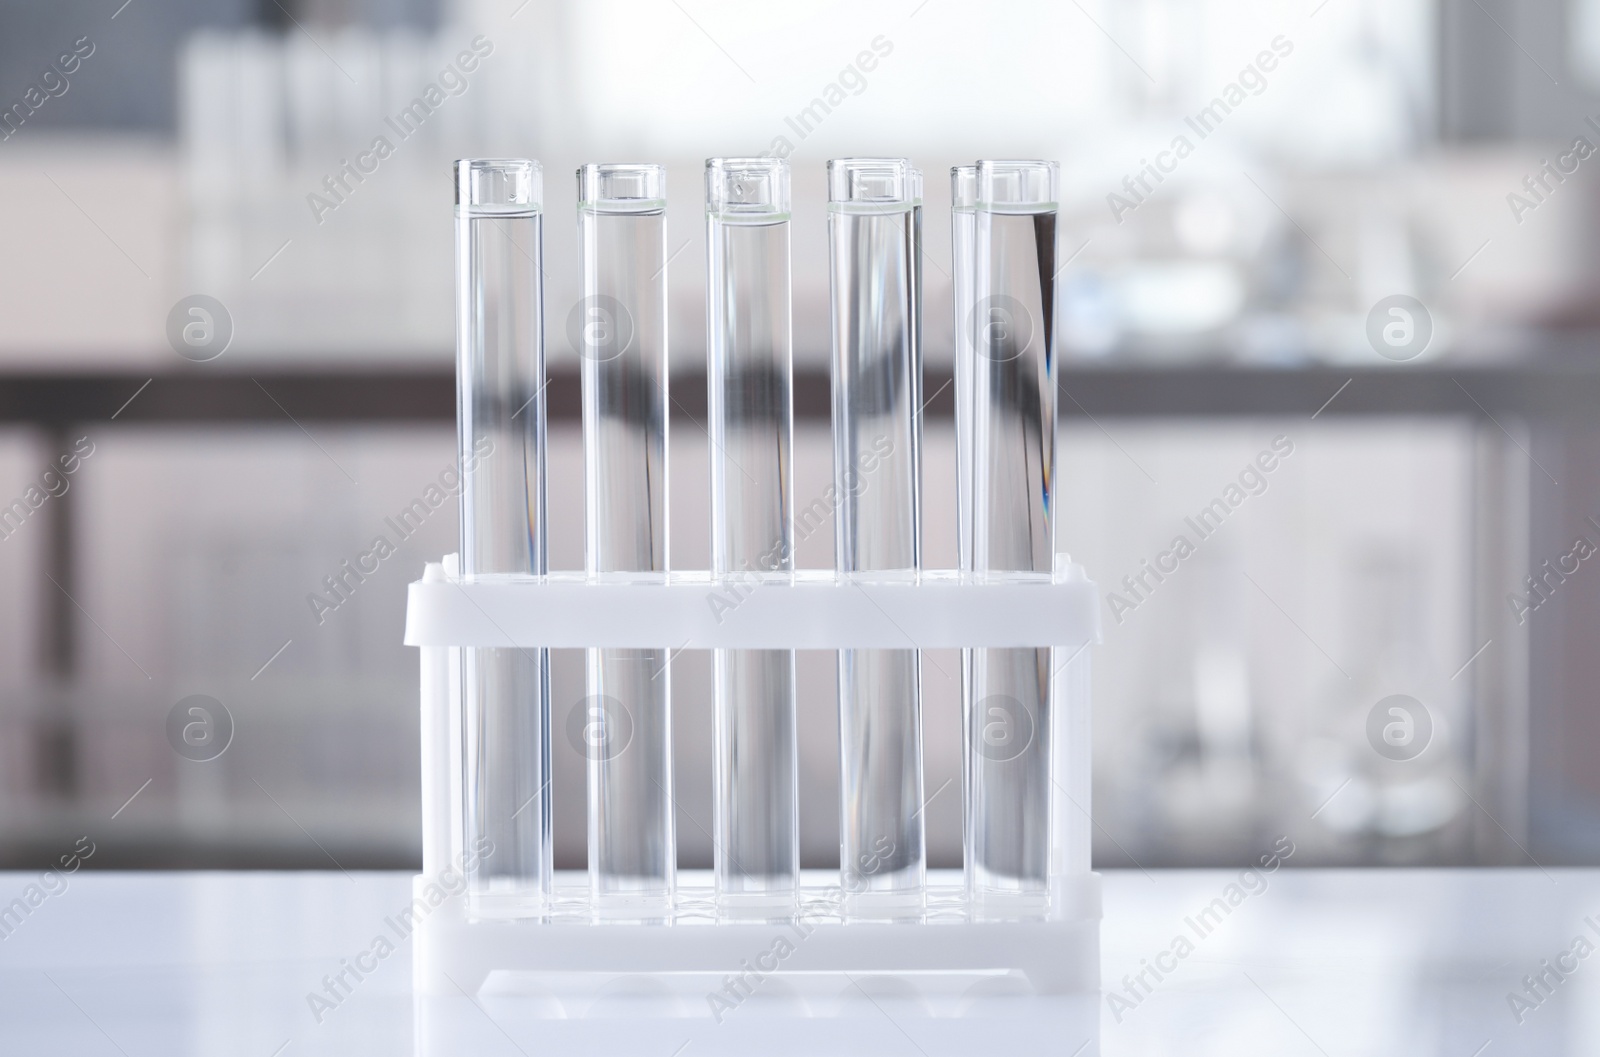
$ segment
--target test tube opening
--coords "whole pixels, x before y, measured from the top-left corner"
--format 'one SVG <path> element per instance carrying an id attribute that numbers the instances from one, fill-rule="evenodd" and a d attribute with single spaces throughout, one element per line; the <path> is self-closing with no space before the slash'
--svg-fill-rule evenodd
<path id="1" fill-rule="evenodd" d="M 457 161 L 455 167 L 456 205 L 459 212 L 476 215 L 524 215 L 540 211 L 542 207 L 542 168 L 538 162 L 530 159 L 463 159 Z"/>
<path id="2" fill-rule="evenodd" d="M 706 162 L 707 213 L 730 223 L 745 219 L 768 222 L 787 219 L 790 211 L 790 170 L 787 162 L 780 159 L 756 158 L 713 158 Z"/>
<path id="3" fill-rule="evenodd" d="M 977 165 L 972 165 L 953 166 L 950 171 L 952 196 L 952 208 L 960 210 L 971 210 L 976 208 L 978 197 Z"/>
<path id="4" fill-rule="evenodd" d="M 1049 161 L 1025 160 L 987 160 L 977 163 L 977 192 L 979 208 L 994 212 L 1035 211 L 1052 211 L 1056 209 L 1059 196 L 1059 164 Z"/>
<path id="5" fill-rule="evenodd" d="M 589 163 L 578 169 L 579 209 L 606 212 L 651 212 L 665 208 L 666 175 L 664 166 L 656 164 L 603 164 Z"/>
<path id="6" fill-rule="evenodd" d="M 828 164 L 828 192 L 830 205 L 857 205 L 907 208 L 920 203 L 922 188 L 921 172 L 913 167 L 908 159 L 845 158 L 830 160 Z"/>

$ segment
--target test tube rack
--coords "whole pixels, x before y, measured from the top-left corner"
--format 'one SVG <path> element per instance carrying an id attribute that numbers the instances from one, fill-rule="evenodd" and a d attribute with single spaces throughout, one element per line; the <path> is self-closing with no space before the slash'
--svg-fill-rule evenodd
<path id="1" fill-rule="evenodd" d="M 421 649 L 423 872 L 413 879 L 414 985 L 419 996 L 473 995 L 486 988 L 539 994 L 555 1017 L 580 1016 L 601 995 L 637 992 L 659 997 L 664 979 L 683 997 L 676 1016 L 709 1016 L 731 977 L 818 1009 L 866 975 L 912 993 L 959 997 L 1013 994 L 1079 994 L 1099 987 L 1100 878 L 1089 869 L 1089 646 L 1100 639 L 1098 591 L 1077 566 L 1062 560 L 1052 576 L 1030 581 L 970 583 L 954 572 L 924 572 L 917 583 L 858 583 L 825 571 L 796 573 L 791 582 L 758 586 L 732 610 L 712 609 L 706 596 L 719 586 L 706 572 L 674 572 L 664 584 L 587 583 L 582 573 L 461 579 L 451 554 L 409 586 L 405 642 Z M 525 918 L 473 918 L 461 882 L 463 780 L 460 653 L 468 648 L 841 649 L 1052 647 L 1050 881 L 1046 907 L 1013 920 L 968 907 L 960 870 L 928 870 L 925 911 L 912 921 L 857 921 L 842 917 L 839 871 L 803 870 L 800 902 L 791 917 L 756 920 L 719 915 L 708 871 L 679 871 L 675 906 L 659 923 L 609 921 L 590 905 L 587 872 L 557 871 L 548 905 Z"/>

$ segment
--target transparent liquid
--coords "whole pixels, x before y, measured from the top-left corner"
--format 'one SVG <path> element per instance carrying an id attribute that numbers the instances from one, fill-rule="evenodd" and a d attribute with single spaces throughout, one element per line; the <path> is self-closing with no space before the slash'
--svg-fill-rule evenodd
<path id="1" fill-rule="evenodd" d="M 835 466 L 837 567 L 841 577 L 859 581 L 915 579 L 921 566 L 920 545 L 920 207 L 888 213 L 845 212 L 836 208 L 829 216 L 833 290 Z M 847 913 L 856 917 L 915 910 L 920 906 L 925 876 L 921 742 L 920 657 L 916 650 L 840 651 L 838 684 L 840 719 L 841 809 L 841 881 Z"/>
<path id="2" fill-rule="evenodd" d="M 667 419 L 666 252 L 664 211 L 612 213 L 581 209 L 583 296 L 572 332 L 579 353 L 583 397 L 586 515 L 586 569 L 592 581 L 664 580 L 667 569 Z M 665 650 L 589 650 L 581 743 L 587 760 L 589 869 L 592 893 L 601 909 L 665 907 L 671 901 L 676 864 L 672 785 L 670 664 Z"/>
<path id="3" fill-rule="evenodd" d="M 976 215 L 974 307 L 969 325 L 972 338 L 972 569 L 979 579 L 1049 579 L 1053 564 L 1050 510 L 1056 412 L 1053 349 L 1053 275 L 1056 257 L 1056 220 L 1054 212 L 1010 214 L 981 211 Z M 1047 891 L 1051 828 L 1051 651 L 1047 649 L 969 650 L 965 701 L 967 765 L 966 874 L 970 897 L 978 907 L 1009 897 L 1042 899 Z"/>
<path id="4" fill-rule="evenodd" d="M 591 890 L 599 910 L 664 911 L 670 903 L 674 888 L 676 856 L 672 797 L 671 716 L 666 658 L 664 650 L 587 650 L 588 693 L 581 739 L 588 762 L 588 844 Z"/>
<path id="5" fill-rule="evenodd" d="M 973 455 L 972 432 L 972 392 L 975 382 L 972 320 L 975 307 L 974 288 L 976 213 L 970 209 L 952 209 L 952 297 L 955 320 L 954 332 L 953 382 L 957 444 L 957 518 L 958 568 L 965 573 L 972 570 L 973 531 L 972 526 L 973 479 L 971 460 Z"/>
<path id="6" fill-rule="evenodd" d="M 1051 649 L 980 649 L 972 651 L 967 731 L 969 778 L 968 880 L 977 901 L 1009 893 L 1043 893 L 1046 889 L 1050 840 L 1050 753 L 1052 712 L 1048 705 Z"/>
<path id="7" fill-rule="evenodd" d="M 1053 280 L 1056 235 L 1055 213 L 1005 214 L 979 213 L 978 253 L 973 320 L 973 398 L 974 570 L 980 574 L 1019 572 L 1050 574 L 1053 564 L 1049 503 L 1054 443 Z"/>
<path id="8" fill-rule="evenodd" d="M 458 217 L 458 411 L 461 482 L 462 574 L 467 578 L 499 574 L 544 575 L 547 570 L 545 535 L 545 426 L 540 215 Z M 550 744 L 549 668 L 547 650 L 465 649 L 462 654 L 465 784 L 464 847 L 475 854 L 467 875 L 475 912 L 537 910 L 548 895 L 551 876 Z"/>
<path id="9" fill-rule="evenodd" d="M 788 222 L 737 222 L 714 216 L 707 221 L 710 261 L 708 322 L 713 574 L 743 590 L 762 580 L 788 580 L 793 568 L 790 251 Z M 799 885 L 796 710 L 793 651 L 718 651 L 714 655 L 716 729 L 715 880 L 722 904 L 780 905 L 794 902 Z"/>
<path id="10" fill-rule="evenodd" d="M 792 365 L 788 222 L 761 224 L 711 221 L 713 259 L 711 301 L 710 430 L 712 438 L 713 571 L 719 574 L 792 570 Z"/>
<path id="11" fill-rule="evenodd" d="M 580 213 L 583 248 L 583 295 L 577 327 L 584 412 L 587 520 L 586 568 L 593 578 L 637 579 L 629 574 L 667 570 L 667 431 L 666 232 L 664 211 L 645 213 Z"/>
<path id="12" fill-rule="evenodd" d="M 915 912 L 921 905 L 925 874 L 919 652 L 912 650 L 859 650 L 839 652 L 841 805 L 841 883 L 847 915 L 871 917 Z"/>
<path id="13" fill-rule="evenodd" d="M 782 650 L 717 650 L 714 657 L 716 708 L 716 783 L 714 868 L 718 899 L 730 910 L 742 905 L 776 909 L 789 906 L 797 897 L 799 864 L 798 831 L 797 748 L 794 652 Z"/>

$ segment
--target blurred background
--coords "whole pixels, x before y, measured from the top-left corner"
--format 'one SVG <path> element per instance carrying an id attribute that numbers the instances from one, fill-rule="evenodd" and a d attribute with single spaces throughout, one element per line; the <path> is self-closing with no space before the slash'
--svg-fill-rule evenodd
<path id="1" fill-rule="evenodd" d="M 955 564 L 948 166 L 980 157 L 1047 157 L 1063 163 L 1061 546 L 1109 593 L 1104 643 L 1095 656 L 1095 863 L 1147 867 L 1247 862 L 1278 833 L 1294 835 L 1297 865 L 1600 863 L 1600 713 L 1595 704 L 1600 531 L 1600 368 L 1593 351 L 1600 254 L 1600 0 L 1019 0 L 977 8 L 936 0 L 766 5 L 710 0 L 0 0 L 0 868 L 40 867 L 88 833 L 96 867 L 402 868 L 419 863 L 417 652 L 401 645 L 405 585 L 457 542 L 454 505 L 440 507 L 355 589 L 333 594 L 330 581 L 454 462 L 451 159 L 514 154 L 544 161 L 554 568 L 581 568 L 581 471 L 575 354 L 565 335 L 576 297 L 573 169 L 584 161 L 660 161 L 670 166 L 673 565 L 708 563 L 704 363 L 703 158 L 778 153 L 793 163 L 797 493 L 803 507 L 830 478 L 824 163 L 834 155 L 909 155 L 925 172 L 927 564 Z M 831 654 L 801 655 L 806 865 L 837 862 L 837 754 Z M 689 653 L 673 668 L 682 865 L 710 864 L 709 659 Z M 931 865 L 960 863 L 958 657 L 934 652 L 924 662 Z M 556 739 L 557 865 L 584 864 L 583 760 Z M 194 694 L 225 708 L 227 752 L 199 762 L 175 752 L 168 716 Z M 581 656 L 557 654 L 556 720 L 582 697 Z M 1196 550 L 1160 581 L 1144 571 L 1182 534 Z M 1228 497 L 1263 450 L 1280 456 L 1239 503 Z M 802 566 L 832 565 L 826 531 L 801 544 Z M 1232 512 L 1208 534 L 1189 523 L 1221 496 Z"/>

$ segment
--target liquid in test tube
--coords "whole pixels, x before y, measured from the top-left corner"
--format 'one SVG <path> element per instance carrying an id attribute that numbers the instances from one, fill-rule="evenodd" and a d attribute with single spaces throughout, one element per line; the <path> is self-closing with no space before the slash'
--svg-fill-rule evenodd
<path id="1" fill-rule="evenodd" d="M 1057 166 L 1044 161 L 979 161 L 974 231 L 971 384 L 972 576 L 979 581 L 1049 581 L 1052 575 L 1057 366 L 1054 345 L 1054 277 L 1057 265 Z M 967 796 L 964 840 L 966 884 L 975 916 L 1032 916 L 1047 910 L 1051 843 L 1051 649 L 972 649 L 964 698 Z"/>
<path id="2" fill-rule="evenodd" d="M 952 298 L 954 313 L 953 387 L 954 391 L 957 463 L 957 518 L 958 568 L 964 575 L 972 572 L 972 390 L 974 382 L 972 321 L 974 308 L 973 277 L 975 261 L 977 185 L 977 165 L 965 165 L 951 168 L 952 212 Z M 963 651 L 963 665 L 970 663 L 970 651 Z"/>
<path id="3" fill-rule="evenodd" d="M 706 170 L 708 254 L 708 380 L 713 576 L 725 584 L 753 590 L 768 582 L 789 582 L 793 572 L 792 385 L 789 168 L 784 160 L 761 158 L 708 159 Z M 715 738 L 714 873 L 718 905 L 724 914 L 777 917 L 794 911 L 799 875 L 795 659 L 792 650 L 722 650 L 714 651 Z"/>
<path id="4" fill-rule="evenodd" d="M 664 169 L 657 165 L 589 165 L 578 170 L 579 252 L 582 296 L 572 330 L 580 361 L 583 409 L 586 512 L 586 571 L 591 583 L 665 583 L 668 567 L 667 385 L 667 267 Z M 582 743 L 587 760 L 589 876 L 594 907 L 602 916 L 659 917 L 671 906 L 675 881 L 675 861 L 669 656 L 665 649 L 591 649 L 587 651 L 587 680 Z"/>
<path id="5" fill-rule="evenodd" d="M 510 575 L 541 577 L 547 574 L 545 489 L 546 425 L 542 287 L 542 173 L 536 161 L 517 159 L 475 159 L 456 162 L 458 436 L 461 485 L 461 574 L 466 581 Z M 544 912 L 551 884 L 550 718 L 548 650 L 472 647 L 462 651 L 462 680 L 464 773 L 463 830 L 470 912 L 476 916 L 531 916 Z"/>
<path id="6" fill-rule="evenodd" d="M 849 159 L 830 160 L 828 168 L 837 564 L 838 575 L 845 582 L 917 582 L 920 573 L 921 245 L 921 175 L 904 159 Z M 840 650 L 838 661 L 840 768 L 841 884 L 844 914 L 852 919 L 914 917 L 922 911 L 925 876 L 921 734 L 920 655 L 916 649 Z"/>

